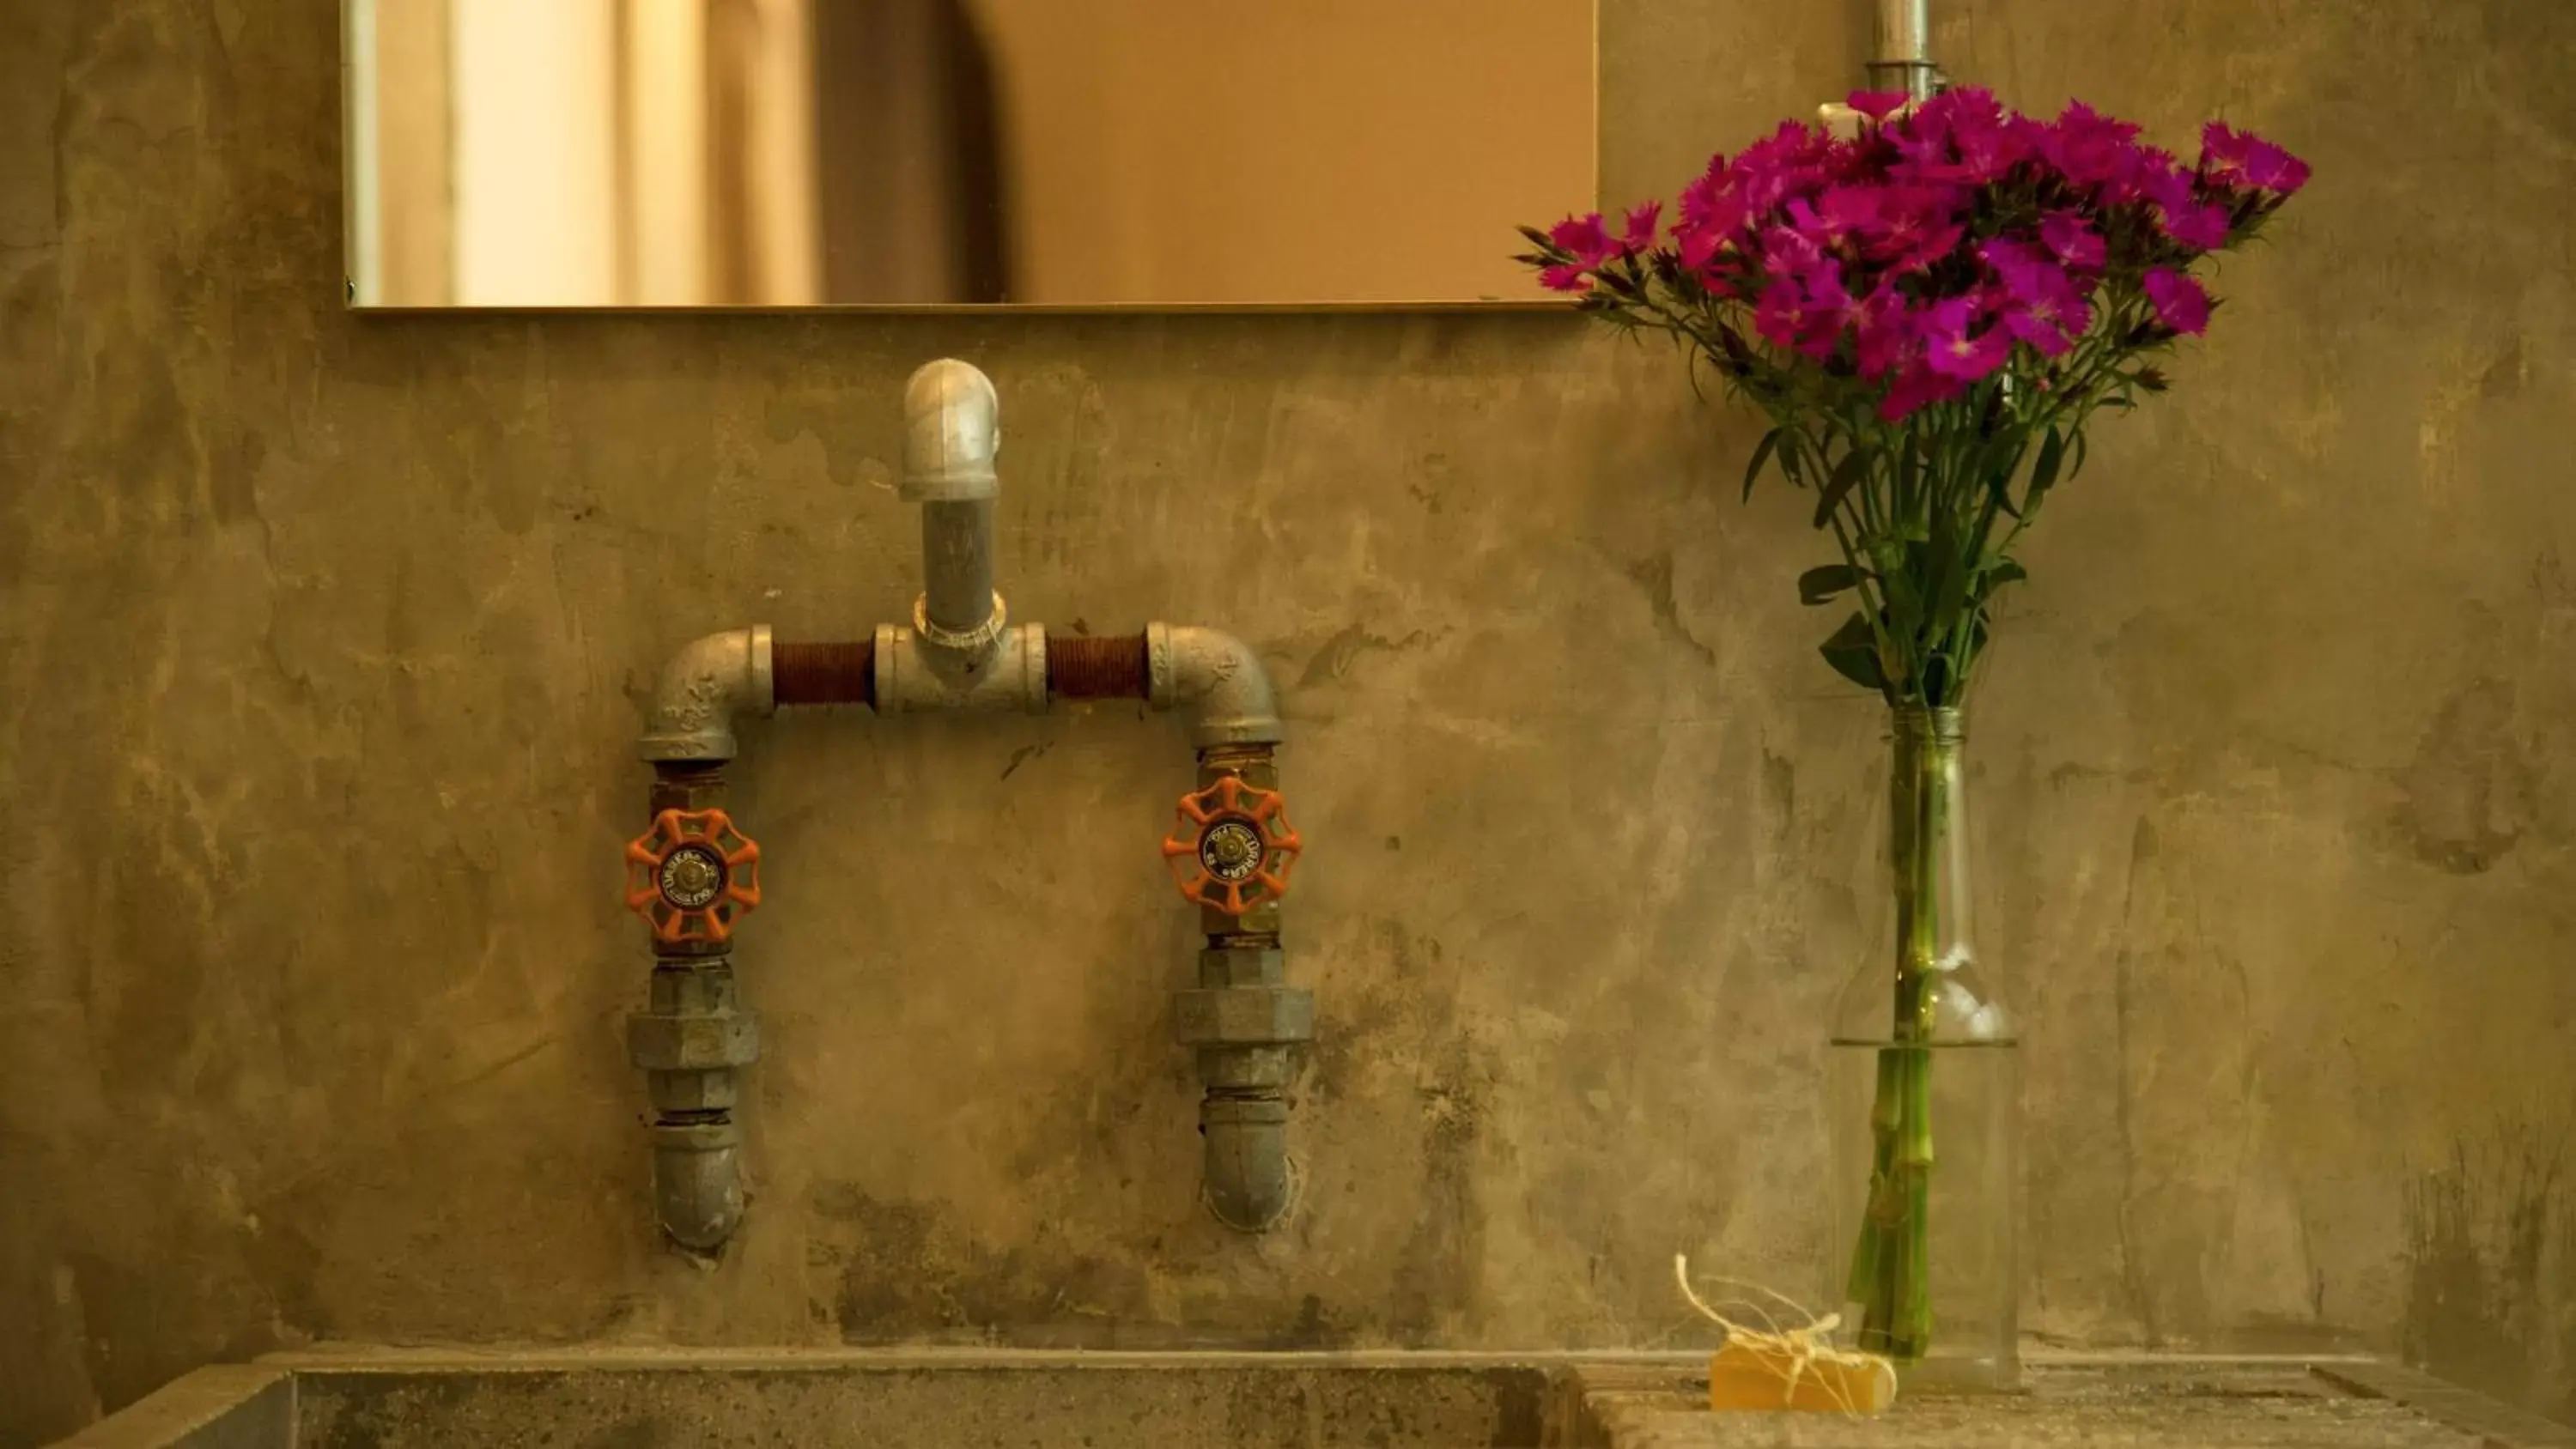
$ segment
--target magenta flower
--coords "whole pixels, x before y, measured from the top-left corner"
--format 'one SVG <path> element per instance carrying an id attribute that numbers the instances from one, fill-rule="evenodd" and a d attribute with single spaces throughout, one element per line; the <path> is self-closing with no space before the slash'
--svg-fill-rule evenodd
<path id="1" fill-rule="evenodd" d="M 2107 208 L 2125 207 L 2150 200 L 2177 177 L 2188 183 L 2191 174 L 2179 166 L 2170 153 L 2156 147 L 2133 144 L 2113 176 L 2099 185 L 2097 196 L 2100 205 Z"/>
<path id="2" fill-rule="evenodd" d="M 2106 117 L 2080 101 L 2071 103 L 2048 133 L 2045 148 L 2046 159 L 2070 181 L 2080 186 L 2100 185 L 2117 179 L 2134 164 L 2138 126 Z"/>
<path id="3" fill-rule="evenodd" d="M 2176 332 L 2186 335 L 2198 335 L 2205 332 L 2212 311 L 2212 303 L 2204 287 L 2195 279 L 2175 270 L 2160 268 L 2147 272 L 2142 280 L 2142 287 L 2162 322 Z"/>
<path id="4" fill-rule="evenodd" d="M 1902 295 L 1891 282 L 1883 283 L 1856 308 L 1856 363 L 1863 377 L 1873 382 L 1920 359 L 1922 346 Z"/>
<path id="5" fill-rule="evenodd" d="M 1904 92 L 1854 91 L 1848 98 L 1847 103 L 1851 109 L 1859 112 L 1873 122 L 1880 122 L 1904 108 L 1910 99 Z"/>
<path id="6" fill-rule="evenodd" d="M 1619 241 L 1620 248 L 1629 253 L 1641 252 L 1651 247 L 1656 237 L 1663 204 L 1659 201 L 1649 201 L 1629 211 L 1625 219 L 1625 229 Z"/>
<path id="7" fill-rule="evenodd" d="M 1965 391 L 1967 384 L 1959 379 L 1941 374 L 1922 362 L 1918 361 L 1905 368 L 1880 404 L 1880 416 L 1890 422 L 1899 422 L 1925 407 L 1955 398 Z"/>
<path id="8" fill-rule="evenodd" d="M 1980 380 L 2002 367 L 2011 354 L 2012 336 L 1999 326 L 1977 327 L 1980 312 L 1979 299 L 1960 296 L 1936 304 L 1922 317 L 1921 328 L 1925 345 L 1924 364 L 1936 374 L 1966 383 Z"/>
<path id="9" fill-rule="evenodd" d="M 1550 231 L 1533 262 L 1543 285 L 1625 322 L 1687 333 L 1728 376 L 1751 381 L 1773 406 L 1836 408 L 1867 398 L 1893 421 L 1960 399 L 1975 383 L 2004 372 L 2035 395 L 2140 376 L 2134 360 L 2208 326 L 2215 302 L 2190 272 L 2193 258 L 2243 243 L 2310 177 L 2306 165 L 2277 145 L 2218 123 L 2205 129 L 2201 156 L 2189 167 L 2141 139 L 2139 128 L 2075 102 L 2050 122 L 2011 112 L 1985 91 L 1958 87 L 1915 106 L 1896 93 L 1855 93 L 1850 104 L 1872 122 L 1854 140 L 1838 140 L 1825 127 L 1788 121 L 1733 156 L 1716 155 L 1670 207 L 1651 201 L 1622 215 L 1570 217 Z M 2142 295 L 2156 325 L 2097 337 L 2108 297 Z M 2070 369 L 2050 361 L 2067 357 L 2097 343 L 2116 368 Z M 1940 424 L 1944 438 L 1976 432 L 1954 418 Z"/>
<path id="10" fill-rule="evenodd" d="M 1726 233 L 1714 227 L 1705 227 L 1676 233 L 1676 256 L 1683 270 L 1703 277 L 1728 240 Z"/>
<path id="11" fill-rule="evenodd" d="M 1684 188 L 1679 198 L 1679 219 L 1676 223 L 1676 231 L 1705 229 L 1723 223 L 1723 229 L 1730 230 L 1741 223 L 1741 207 L 1732 203 L 1730 189 L 1731 171 L 1726 157 L 1722 153 L 1713 157 L 1708 168 Z"/>
<path id="12" fill-rule="evenodd" d="M 2066 266 L 2081 272 L 2099 271 L 2106 262 L 2106 245 L 2101 235 L 2091 227 L 2079 212 L 2053 212 L 2042 219 L 2040 233 L 2043 243 Z"/>
<path id="13" fill-rule="evenodd" d="M 1814 199 L 1799 197 L 1790 199 L 1784 207 L 1791 229 L 1820 249 L 1827 251 L 1839 250 L 1854 229 L 1846 207 L 1826 205 L 1844 188 L 1830 188 Z"/>
<path id="14" fill-rule="evenodd" d="M 1848 326 L 1861 310 L 1844 286 L 1840 268 L 1830 260 L 1819 260 L 1795 274 L 1778 274 L 1761 295 L 1755 312 L 1755 330 L 1773 345 L 1819 359 L 1829 357 L 1838 349 Z"/>
<path id="15" fill-rule="evenodd" d="M 1775 276 L 1801 276 L 1826 263 L 1825 251 L 1814 238 L 1790 226 L 1771 226 L 1760 233 L 1759 242 L 1765 273 Z"/>
<path id="16" fill-rule="evenodd" d="M 1727 184 L 1753 216 L 1764 216 L 1793 196 L 1807 195 L 1822 189 L 1828 178 L 1827 163 L 1834 158 L 1835 145 L 1829 136 L 1795 122 L 1786 122 L 1772 135 L 1750 145 L 1728 168 Z"/>
<path id="17" fill-rule="evenodd" d="M 1902 185 L 1880 188 L 1876 219 L 1863 229 L 1870 258 L 1900 275 L 1922 271 L 1949 257 L 1956 250 L 1964 234 L 1957 208 L 1946 193 L 1931 187 Z"/>
<path id="18" fill-rule="evenodd" d="M 2246 132 L 2241 132 L 2214 120 L 2204 127 L 2201 171 L 2213 179 L 2229 185 L 2244 185 L 2286 197 L 2302 189 L 2311 175 L 2309 166 L 2284 148 Z"/>
<path id="19" fill-rule="evenodd" d="M 1585 271 L 1592 270 L 1618 252 L 1619 243 L 1607 233 L 1599 213 L 1580 218 L 1568 218 L 1551 229 L 1548 237 L 1555 246 L 1572 255 Z"/>
<path id="20" fill-rule="evenodd" d="M 2064 355 L 2091 325 L 2093 315 L 2080 289 L 2062 268 L 2030 247 L 1999 238 L 1987 244 L 1983 255 L 2003 283 L 1999 319 L 2003 330 L 2051 358 Z"/>

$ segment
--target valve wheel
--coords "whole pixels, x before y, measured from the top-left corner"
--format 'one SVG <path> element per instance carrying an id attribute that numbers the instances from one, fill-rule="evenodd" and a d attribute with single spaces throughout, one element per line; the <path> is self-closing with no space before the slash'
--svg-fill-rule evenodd
<path id="1" fill-rule="evenodd" d="M 626 905 L 645 919 L 659 945 L 722 944 L 728 940 L 738 917 L 761 903 L 758 875 L 759 847 L 719 809 L 692 812 L 668 808 L 657 815 L 650 829 L 625 847 L 627 874 Z"/>
<path id="2" fill-rule="evenodd" d="M 1246 784 L 1237 776 L 1227 775 L 1204 789 L 1180 797 L 1178 830 L 1160 845 L 1181 893 L 1188 899 L 1238 918 L 1285 895 L 1291 868 L 1302 852 L 1302 838 L 1286 822 L 1282 794 Z"/>

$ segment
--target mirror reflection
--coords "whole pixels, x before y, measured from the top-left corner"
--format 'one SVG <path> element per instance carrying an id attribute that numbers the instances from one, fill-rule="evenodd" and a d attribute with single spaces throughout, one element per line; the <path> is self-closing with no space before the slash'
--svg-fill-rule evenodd
<path id="1" fill-rule="evenodd" d="M 1594 186 L 1593 0 L 536 0 L 347 0 L 350 299 L 361 307 L 630 307 L 1012 304 L 1067 307 L 1387 304 L 1541 300 L 1513 225 L 1591 209 Z"/>

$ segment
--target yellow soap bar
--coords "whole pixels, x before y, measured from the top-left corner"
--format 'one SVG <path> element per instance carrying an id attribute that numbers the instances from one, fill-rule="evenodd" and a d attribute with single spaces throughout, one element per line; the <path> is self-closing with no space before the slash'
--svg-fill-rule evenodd
<path id="1" fill-rule="evenodd" d="M 1765 1410 L 1873 1415 L 1884 1411 L 1895 1399 L 1897 1384 L 1893 1367 L 1884 1359 L 1861 1355 L 1803 1357 L 1793 1352 L 1731 1340 L 1712 1358 L 1710 1366 L 1710 1408 L 1715 1411 Z"/>

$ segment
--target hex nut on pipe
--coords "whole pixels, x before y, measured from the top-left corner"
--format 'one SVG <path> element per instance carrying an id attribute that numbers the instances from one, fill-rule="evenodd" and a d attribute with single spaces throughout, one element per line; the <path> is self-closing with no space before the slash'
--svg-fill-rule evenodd
<path id="1" fill-rule="evenodd" d="M 747 1065 L 759 1059 L 758 1018 L 750 1013 L 729 1012 L 722 1014 L 633 1014 L 628 1017 L 629 1052 L 635 1065 L 648 1071 L 691 1072 Z"/>
<path id="2" fill-rule="evenodd" d="M 1268 1046 L 1300 1043 L 1313 1040 L 1314 997 L 1310 989 L 1275 985 L 1254 985 L 1196 989 L 1175 994 L 1175 1038 L 1189 1046 Z"/>

